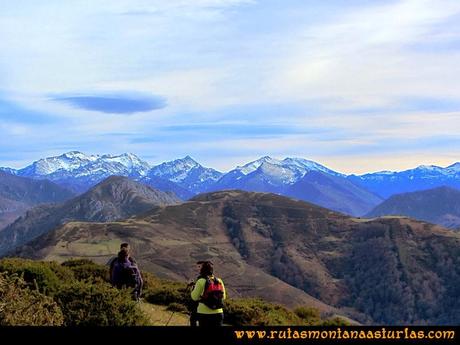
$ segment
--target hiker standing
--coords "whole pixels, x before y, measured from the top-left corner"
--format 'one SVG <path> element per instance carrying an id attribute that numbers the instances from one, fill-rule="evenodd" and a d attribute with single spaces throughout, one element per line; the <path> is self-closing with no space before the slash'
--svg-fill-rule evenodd
<path id="1" fill-rule="evenodd" d="M 197 312 L 198 304 L 200 302 L 192 300 L 188 300 L 187 302 L 187 306 L 190 313 L 190 326 L 195 327 L 198 325 L 198 316 Z M 198 276 L 195 280 L 190 281 L 187 286 L 187 292 L 191 287 L 192 291 L 198 279 L 202 278 L 201 273 L 202 264 L 206 261 L 198 261 L 196 264 L 197 271 L 199 275 Z"/>
<path id="2" fill-rule="evenodd" d="M 138 282 L 137 283 L 136 290 L 136 294 L 139 299 L 142 293 L 143 281 L 141 273 L 139 269 L 136 261 L 134 257 L 131 256 L 131 249 L 128 243 L 121 243 L 120 247 L 120 251 L 126 250 L 128 257 L 129 262 L 134 266 L 136 266 L 137 272 L 138 272 L 137 277 Z M 113 271 L 114 266 L 118 259 L 118 256 L 114 256 L 109 260 L 107 264 L 109 267 L 109 276 L 112 283 L 112 285 L 114 285 L 112 281 Z"/>
<path id="3" fill-rule="evenodd" d="M 213 265 L 209 260 L 201 263 L 200 276 L 191 292 L 191 296 L 194 301 L 198 301 L 197 313 L 199 325 L 201 327 L 205 327 L 222 326 L 223 322 L 223 301 L 226 297 L 226 293 L 223 281 L 213 275 Z"/>
<path id="4" fill-rule="evenodd" d="M 111 281 L 112 285 L 119 289 L 125 287 L 129 288 L 133 288 L 133 299 L 139 302 L 140 295 L 141 281 L 139 268 L 129 260 L 129 254 L 127 248 L 123 248 L 118 254 L 117 258 L 114 262 L 111 274 Z"/>
<path id="5" fill-rule="evenodd" d="M 120 247 L 120 251 L 126 249 L 128 253 L 128 258 L 131 263 L 135 265 L 137 265 L 137 263 L 135 259 L 130 255 L 131 253 L 131 249 L 128 243 L 121 243 Z M 107 264 L 109 267 L 109 274 L 111 278 L 112 274 L 113 266 L 117 259 L 117 256 L 113 256 L 112 259 L 111 257 L 107 263 Z"/>

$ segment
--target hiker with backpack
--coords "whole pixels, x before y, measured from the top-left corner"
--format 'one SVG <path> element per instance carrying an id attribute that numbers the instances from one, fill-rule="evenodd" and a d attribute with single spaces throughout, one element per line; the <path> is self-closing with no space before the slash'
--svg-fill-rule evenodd
<path id="1" fill-rule="evenodd" d="M 197 314 L 198 322 L 200 327 L 204 327 L 223 326 L 223 301 L 226 297 L 225 287 L 223 281 L 213 275 L 213 264 L 209 261 L 205 261 L 201 263 L 200 275 L 195 284 L 191 293 L 192 300 L 199 302 L 197 309 Z"/>
<path id="2" fill-rule="evenodd" d="M 121 243 L 120 247 L 120 251 L 122 251 L 126 250 L 128 255 L 128 259 L 130 263 L 134 266 L 136 266 L 138 274 L 137 281 L 138 279 L 136 290 L 136 295 L 137 295 L 139 299 L 142 293 L 143 281 L 142 275 L 139 269 L 136 261 L 134 257 L 131 256 L 131 249 L 128 243 L 124 242 L 126 243 Z M 113 273 L 113 269 L 115 264 L 118 260 L 118 256 L 114 256 L 109 260 L 107 264 L 109 267 L 109 276 L 113 286 L 114 284 L 112 279 Z"/>
<path id="3" fill-rule="evenodd" d="M 111 282 L 113 286 L 119 289 L 126 288 L 133 288 L 132 292 L 134 300 L 139 301 L 141 291 L 142 283 L 140 272 L 137 265 L 133 264 L 129 259 L 129 253 L 127 248 L 123 248 L 118 254 L 117 259 L 114 261 L 111 273 Z"/>
<path id="4" fill-rule="evenodd" d="M 195 327 L 199 326 L 198 325 L 198 317 L 197 310 L 199 302 L 191 299 L 187 299 L 187 308 L 190 314 L 190 326 Z M 190 292 L 189 289 L 193 289 L 195 286 L 197 280 L 201 278 L 202 278 L 201 273 L 200 275 L 202 266 L 205 261 L 199 261 L 196 263 L 196 267 L 199 275 L 196 279 L 196 280 L 192 280 L 188 283 L 187 287 L 186 292 Z"/>
<path id="5" fill-rule="evenodd" d="M 128 253 L 128 258 L 131 263 L 135 265 L 137 265 L 137 263 L 135 259 L 131 255 L 131 249 L 128 243 L 124 242 L 126 243 L 121 243 L 120 248 L 120 250 L 122 250 L 126 249 Z M 107 263 L 107 264 L 109 267 L 109 275 L 111 278 L 112 274 L 113 266 L 117 259 L 117 256 L 113 256 L 112 259 L 111 257 Z"/>

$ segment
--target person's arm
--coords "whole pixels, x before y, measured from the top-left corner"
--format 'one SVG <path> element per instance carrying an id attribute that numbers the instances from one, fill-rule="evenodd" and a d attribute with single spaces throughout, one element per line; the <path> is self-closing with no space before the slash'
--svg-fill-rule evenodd
<path id="1" fill-rule="evenodd" d="M 117 257 L 114 256 L 112 257 L 107 261 L 106 265 L 110 267 L 111 266 L 113 262 Z"/>
<path id="2" fill-rule="evenodd" d="M 222 280 L 220 278 L 219 280 L 222 285 L 223 289 L 223 294 L 224 292 L 223 297 L 224 301 L 225 300 L 227 296 L 226 293 L 226 291 L 225 286 Z"/>
<path id="3" fill-rule="evenodd" d="M 136 260 L 135 261 L 134 257 L 129 256 L 128 260 L 130 261 L 132 265 L 136 268 L 139 278 L 142 282 L 143 279 L 142 278 L 142 275 Z"/>
<path id="4" fill-rule="evenodd" d="M 197 301 L 199 301 L 204 292 L 206 281 L 206 280 L 201 278 L 199 279 L 198 279 L 192 291 L 191 292 L 191 296 L 192 300 Z"/>
<path id="5" fill-rule="evenodd" d="M 115 261 L 114 259 L 114 264 L 111 265 L 110 270 L 110 283 L 114 286 L 118 283 L 119 277 L 118 271 L 117 270 L 115 266 Z"/>
<path id="6" fill-rule="evenodd" d="M 113 271 L 114 265 L 117 259 L 118 258 L 112 258 L 109 265 L 109 278 L 112 283 L 113 281 Z"/>

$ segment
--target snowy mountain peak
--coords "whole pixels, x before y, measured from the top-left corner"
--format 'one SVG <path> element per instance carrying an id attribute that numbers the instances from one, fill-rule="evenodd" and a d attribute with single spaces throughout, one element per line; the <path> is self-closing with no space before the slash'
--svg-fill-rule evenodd
<path id="1" fill-rule="evenodd" d="M 102 156 L 99 161 L 102 163 L 112 166 L 115 166 L 111 169 L 115 169 L 114 174 L 116 174 L 119 169 L 116 165 L 121 165 L 127 172 L 119 171 L 118 174 L 121 175 L 133 175 L 146 176 L 151 167 L 148 163 L 142 160 L 136 155 L 132 153 L 124 153 L 119 155 L 113 155 L 107 154 Z"/>
<path id="2" fill-rule="evenodd" d="M 455 173 L 460 172 L 460 162 L 457 162 L 451 165 L 446 168 L 447 169 L 453 173 Z"/>
<path id="3" fill-rule="evenodd" d="M 272 164 L 283 169 L 277 169 L 278 173 L 286 174 L 286 178 L 292 183 L 301 178 L 309 171 L 319 171 L 338 176 L 338 175 L 343 176 L 343 175 L 335 172 L 315 162 L 300 158 L 292 158 L 288 157 L 282 160 L 275 159 L 268 156 L 265 156 L 257 160 L 249 163 L 243 166 L 238 166 L 235 170 L 240 172 L 245 175 L 247 175 L 257 170 L 263 165 Z M 275 171 L 272 167 L 271 171 Z M 270 169 L 266 170 L 270 172 Z"/>
<path id="4" fill-rule="evenodd" d="M 290 184 L 296 182 L 298 176 L 297 176 L 296 172 L 281 164 L 272 164 L 275 162 L 264 161 L 259 167 L 256 171 L 259 171 L 264 174 L 284 183 Z"/>
<path id="5" fill-rule="evenodd" d="M 259 159 L 259 161 L 268 162 L 272 161 L 276 161 L 276 159 L 274 159 L 271 157 L 267 155 L 268 156 L 264 156 Z"/>
<path id="6" fill-rule="evenodd" d="M 416 168 L 416 169 L 421 170 L 438 170 L 443 168 L 437 166 L 431 165 L 421 165 Z"/>
<path id="7" fill-rule="evenodd" d="M 33 163 L 29 166 L 25 168 L 18 171 L 19 175 L 26 176 L 39 176 L 48 175 L 53 173 L 59 170 L 72 171 L 76 170 L 85 165 L 96 160 L 97 160 L 98 156 L 88 156 L 80 152 L 76 151 L 70 151 L 59 156 L 55 156 L 41 159 Z"/>
<path id="8" fill-rule="evenodd" d="M 204 169 L 203 167 L 189 156 L 171 161 L 165 162 L 152 168 L 150 174 L 160 177 L 168 179 L 174 182 L 181 182 L 185 180 L 188 176 L 191 171 L 199 168 Z"/>
<path id="9" fill-rule="evenodd" d="M 362 177 L 366 179 L 373 179 L 375 178 L 380 179 L 385 177 L 391 177 L 402 176 L 409 175 L 407 176 L 422 175 L 426 175 L 424 174 L 433 175 L 431 174 L 440 175 L 438 174 L 445 175 L 449 175 L 453 170 L 449 169 L 455 165 L 445 168 L 433 165 L 420 165 L 418 167 L 406 170 L 400 171 L 391 171 L 387 170 L 374 172 L 372 173 L 368 173 L 360 175 Z M 460 172 L 460 164 L 458 168 Z"/>
<path id="10" fill-rule="evenodd" d="M 32 177 L 48 176 L 52 174 L 67 175 L 71 175 L 77 177 L 95 175 L 101 176 L 120 175 L 136 175 L 145 176 L 151 167 L 145 162 L 141 160 L 135 155 L 130 153 L 128 154 L 114 155 L 106 154 L 101 156 L 97 155 L 87 155 L 78 151 L 71 151 L 58 156 L 48 157 L 37 161 L 25 168 L 18 171 L 18 175 Z"/>
<path id="11" fill-rule="evenodd" d="M 222 173 L 210 168 L 205 168 L 188 155 L 186 157 L 163 163 L 154 167 L 150 170 L 149 175 L 153 175 L 177 183 L 181 186 L 193 190 L 198 190 L 200 185 L 216 181 L 222 176 Z"/>
<path id="12" fill-rule="evenodd" d="M 193 167 L 201 166 L 200 164 L 191 157 L 188 154 L 187 156 L 181 159 L 178 159 L 174 161 L 176 162 L 180 162 L 186 165 L 186 166 Z"/>
<path id="13" fill-rule="evenodd" d="M 156 167 L 160 167 L 163 169 L 167 169 L 172 171 L 185 170 L 189 171 L 190 170 L 201 165 L 190 157 L 191 156 L 186 156 L 186 157 L 166 162 L 162 163 Z"/>
<path id="14" fill-rule="evenodd" d="M 344 175 L 336 172 L 324 166 L 313 161 L 301 158 L 292 158 L 288 157 L 283 160 L 283 164 L 289 166 L 290 168 L 295 170 L 308 172 L 309 171 L 318 171 L 326 173 L 337 176 L 346 176 Z"/>
<path id="15" fill-rule="evenodd" d="M 245 175 L 247 175 L 255 171 L 264 163 L 268 163 L 277 165 L 281 165 L 281 161 L 274 159 L 269 156 L 266 156 L 262 157 L 257 160 L 250 162 L 243 166 L 238 166 L 234 169 Z"/>
<path id="16" fill-rule="evenodd" d="M 52 158 L 62 158 L 71 160 L 75 159 L 86 160 L 94 160 L 98 158 L 100 156 L 95 156 L 93 155 L 89 156 L 79 151 L 72 151 L 68 152 L 56 157 L 49 157 Z"/>
<path id="17" fill-rule="evenodd" d="M 108 154 L 101 157 L 101 160 L 109 162 L 117 162 L 121 164 L 127 168 L 130 169 L 134 167 L 140 167 L 149 168 L 149 164 L 143 161 L 140 158 L 134 154 L 130 153 L 123 153 L 125 154 L 117 155 L 112 155 Z"/>

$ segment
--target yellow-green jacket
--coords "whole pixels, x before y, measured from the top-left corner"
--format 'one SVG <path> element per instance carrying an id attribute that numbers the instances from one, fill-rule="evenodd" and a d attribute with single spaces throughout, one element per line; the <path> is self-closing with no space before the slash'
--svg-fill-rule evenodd
<path id="1" fill-rule="evenodd" d="M 199 301 L 201 298 L 203 294 L 205 289 L 206 279 L 202 278 L 200 278 L 196 281 L 194 289 L 191 292 L 191 296 L 194 301 Z M 216 309 L 211 309 L 205 305 L 206 304 L 200 302 L 197 309 L 197 313 L 202 314 L 216 314 L 223 313 L 223 309 L 222 308 Z M 218 280 L 222 285 L 224 294 L 223 297 L 224 301 L 226 298 L 226 292 L 225 287 L 223 281 L 219 278 L 217 278 Z M 210 279 L 214 279 L 214 276 L 210 276 Z"/>

